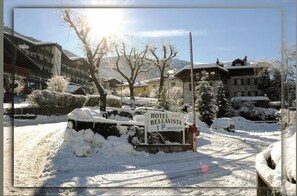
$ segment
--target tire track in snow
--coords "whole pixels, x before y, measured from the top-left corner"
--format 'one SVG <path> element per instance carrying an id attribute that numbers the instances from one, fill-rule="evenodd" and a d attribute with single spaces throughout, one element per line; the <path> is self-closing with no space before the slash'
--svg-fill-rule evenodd
<path id="1" fill-rule="evenodd" d="M 29 133 L 22 134 L 16 127 L 15 134 L 16 139 L 14 143 L 15 148 L 14 153 L 15 158 L 14 162 L 15 172 L 15 186 L 26 187 L 37 187 L 42 185 L 43 181 L 40 176 L 44 168 L 48 153 L 51 149 L 52 144 L 51 139 L 59 136 L 65 132 L 61 131 L 62 127 L 66 127 L 66 123 L 56 123 L 60 125 L 52 125 L 56 129 L 50 129 L 46 126 L 40 125 L 34 130 L 29 131 L 25 131 Z M 58 143 L 54 143 L 55 146 Z M 24 137 L 26 138 L 24 141 Z"/>

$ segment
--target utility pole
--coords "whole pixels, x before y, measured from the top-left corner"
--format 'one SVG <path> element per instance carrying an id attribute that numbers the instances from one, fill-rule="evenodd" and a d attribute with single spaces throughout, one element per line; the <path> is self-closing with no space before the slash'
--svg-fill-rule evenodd
<path id="1" fill-rule="evenodd" d="M 189 35 L 190 53 L 191 68 L 191 72 L 190 77 L 191 75 L 191 83 L 192 99 L 193 117 L 193 124 L 191 128 L 190 126 L 191 133 L 192 151 L 196 152 L 197 147 L 196 142 L 196 134 L 198 130 L 197 131 L 196 122 L 195 106 L 194 86 L 194 82 L 193 77 L 194 77 L 193 70 L 193 58 L 192 41 L 192 36 L 190 31 Z"/>

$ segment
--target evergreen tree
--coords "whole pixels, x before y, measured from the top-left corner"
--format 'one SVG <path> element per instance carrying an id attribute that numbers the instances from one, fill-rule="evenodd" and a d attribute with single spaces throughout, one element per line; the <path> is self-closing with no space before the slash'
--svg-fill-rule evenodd
<path id="1" fill-rule="evenodd" d="M 217 118 L 226 117 L 230 117 L 230 103 L 228 99 L 226 97 L 224 89 L 224 85 L 222 83 L 218 86 L 217 97 L 216 102 L 218 107 Z"/>
<path id="2" fill-rule="evenodd" d="M 205 80 L 205 77 L 202 77 L 201 80 L 196 88 L 197 99 L 195 103 L 195 109 L 197 113 L 198 118 L 210 126 L 216 116 L 217 111 L 216 100 L 215 100 L 213 87 Z"/>
<path id="3" fill-rule="evenodd" d="M 275 71 L 272 78 L 270 82 L 270 87 L 266 89 L 267 96 L 269 97 L 271 101 L 280 101 L 281 99 L 281 74 L 279 70 L 275 70 Z"/>

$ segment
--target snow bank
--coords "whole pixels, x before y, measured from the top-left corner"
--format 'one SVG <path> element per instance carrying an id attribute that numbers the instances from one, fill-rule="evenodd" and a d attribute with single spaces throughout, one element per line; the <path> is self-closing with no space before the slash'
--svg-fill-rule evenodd
<path id="1" fill-rule="evenodd" d="M 283 188 L 285 192 L 289 195 L 295 195 L 296 191 L 296 184 L 293 183 L 294 182 L 296 183 L 296 126 L 288 126 L 285 131 L 286 133 L 290 133 L 285 136 L 283 140 L 284 144 L 282 145 L 281 141 L 272 144 L 266 149 L 262 153 L 257 154 L 256 159 L 256 169 L 265 180 L 273 187 L 280 187 L 281 185 L 282 158 L 284 158 L 283 176 L 285 177 L 286 182 Z M 275 169 L 269 167 L 267 161 L 270 157 L 275 167 Z M 282 156 L 282 147 L 284 147 L 283 151 L 284 153 Z M 292 131 L 294 134 L 292 135 Z"/>
<path id="2" fill-rule="evenodd" d="M 265 131 L 278 130 L 279 125 L 275 123 L 257 123 L 246 119 L 242 117 L 233 117 L 231 118 L 234 122 L 236 131 L 237 130 L 242 130 L 256 132 L 260 131 L 261 132 Z"/>
<path id="3" fill-rule="evenodd" d="M 78 132 L 73 129 L 67 128 L 65 132 L 64 141 L 66 144 L 70 145 L 73 153 L 74 154 L 79 157 L 84 157 L 91 156 L 93 152 L 94 153 L 98 153 L 99 151 L 109 155 L 119 154 L 126 153 L 132 153 L 134 150 L 131 144 L 128 143 L 128 135 L 122 135 L 121 137 L 111 136 L 107 137 L 106 141 L 103 136 L 97 133 L 95 133 L 90 129 L 82 130 L 78 131 Z"/>

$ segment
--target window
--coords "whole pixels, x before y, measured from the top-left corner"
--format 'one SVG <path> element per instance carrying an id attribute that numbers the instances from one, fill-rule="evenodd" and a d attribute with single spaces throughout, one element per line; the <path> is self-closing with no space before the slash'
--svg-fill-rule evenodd
<path id="1" fill-rule="evenodd" d="M 190 82 L 189 85 L 189 91 L 192 91 L 192 87 Z"/>
<path id="2" fill-rule="evenodd" d="M 244 96 L 244 92 L 242 91 L 237 91 L 233 93 L 235 94 L 233 95 L 238 96 Z"/>
<path id="3" fill-rule="evenodd" d="M 235 87 L 237 85 L 244 85 L 244 79 L 234 79 L 234 83 Z"/>
<path id="4" fill-rule="evenodd" d="M 212 75 L 216 74 L 215 73 L 214 71 L 209 73 Z"/>
<path id="5" fill-rule="evenodd" d="M 195 76 L 197 81 L 198 80 L 200 79 L 200 73 L 198 71 Z"/>

